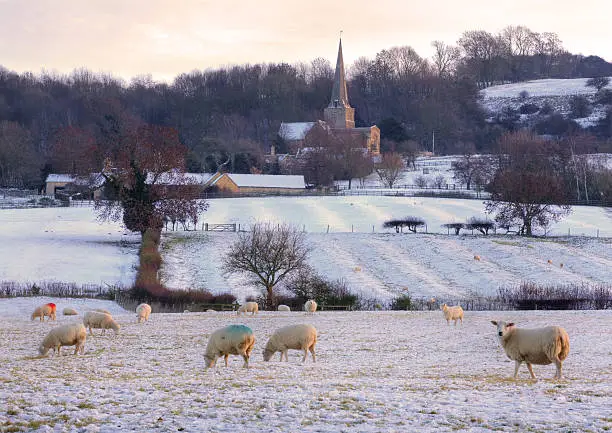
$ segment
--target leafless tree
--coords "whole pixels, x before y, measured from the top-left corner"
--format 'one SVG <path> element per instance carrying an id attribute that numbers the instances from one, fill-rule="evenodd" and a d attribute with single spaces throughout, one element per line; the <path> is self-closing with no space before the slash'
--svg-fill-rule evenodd
<path id="1" fill-rule="evenodd" d="M 253 225 L 251 231 L 240 233 L 236 242 L 231 247 L 224 257 L 222 267 L 226 274 L 240 273 L 247 274 L 250 278 L 252 283 L 262 288 L 266 301 L 267 308 L 273 308 L 275 295 L 274 290 L 277 284 L 294 273 L 307 266 L 307 259 L 311 248 L 306 244 L 304 233 L 289 225 L 275 225 L 268 223 L 258 223 Z"/>
<path id="2" fill-rule="evenodd" d="M 435 52 L 432 58 L 435 70 L 439 77 L 445 77 L 452 76 L 455 70 L 457 62 L 461 59 L 461 52 L 459 48 L 455 46 L 448 45 L 441 41 L 437 40 L 432 42 Z"/>
<path id="3" fill-rule="evenodd" d="M 400 178 L 405 168 L 404 162 L 400 154 L 396 153 L 387 153 L 382 155 L 381 161 L 375 165 L 375 170 L 384 186 L 391 189 Z"/>

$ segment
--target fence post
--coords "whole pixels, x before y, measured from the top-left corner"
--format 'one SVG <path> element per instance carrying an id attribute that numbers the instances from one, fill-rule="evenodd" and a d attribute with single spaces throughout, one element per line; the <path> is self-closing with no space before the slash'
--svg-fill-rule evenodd
<path id="1" fill-rule="evenodd" d="M 208 223 L 206 223 L 204 224 L 205 228 L 205 231 L 208 231 Z"/>
<path id="2" fill-rule="evenodd" d="M 329 233 L 329 223 L 327 226 L 327 233 Z"/>
<path id="3" fill-rule="evenodd" d="M 570 229 L 568 226 L 568 238 L 570 235 Z"/>
<path id="4" fill-rule="evenodd" d="M 351 228 L 351 233 L 355 232 L 354 231 L 354 227 L 352 223 Z"/>
<path id="5" fill-rule="evenodd" d="M 597 229 L 597 238 L 599 238 L 599 229 Z"/>
<path id="6" fill-rule="evenodd" d="M 375 227 L 376 226 L 372 225 L 372 233 L 376 232 L 375 231 Z"/>

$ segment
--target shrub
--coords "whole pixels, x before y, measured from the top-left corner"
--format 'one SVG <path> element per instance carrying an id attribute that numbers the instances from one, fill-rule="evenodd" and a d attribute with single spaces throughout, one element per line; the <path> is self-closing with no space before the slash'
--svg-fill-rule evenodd
<path id="1" fill-rule="evenodd" d="M 354 307 L 358 304 L 359 298 L 357 295 L 351 293 L 345 280 L 336 280 L 330 281 L 317 274 L 314 270 L 308 268 L 301 271 L 286 284 L 286 289 L 295 295 L 293 298 L 284 297 L 276 299 L 276 305 L 287 302 L 290 307 L 301 309 L 304 303 L 310 299 L 314 299 L 319 305 L 345 305 L 350 307 Z"/>
<path id="2" fill-rule="evenodd" d="M 451 229 L 453 229 L 455 231 L 455 235 L 459 235 L 461 229 L 466 227 L 465 226 L 463 223 L 447 223 L 442 225 L 442 227 L 444 227 L 450 230 Z"/>
<path id="3" fill-rule="evenodd" d="M 426 188 L 427 186 L 427 181 L 425 177 L 421 175 L 415 177 L 414 181 L 415 185 L 419 188 Z"/>
<path id="4" fill-rule="evenodd" d="M 528 103 L 520 106 L 519 111 L 522 114 L 533 114 L 539 111 L 539 107 L 535 104 L 533 103 Z"/>
<path id="5" fill-rule="evenodd" d="M 612 90 L 610 89 L 603 89 L 599 91 L 598 91 L 595 96 L 595 102 L 598 104 L 607 105 L 612 104 Z"/>
<path id="6" fill-rule="evenodd" d="M 426 224 L 424 220 L 418 217 L 413 216 L 409 216 L 402 219 L 394 219 L 387 221 L 383 224 L 383 228 L 395 228 L 397 234 L 402 231 L 404 227 L 407 227 L 411 232 L 416 233 L 418 227 L 424 226 Z"/>
<path id="7" fill-rule="evenodd" d="M 489 220 L 476 217 L 471 217 L 465 227 L 465 228 L 469 230 L 476 230 L 480 232 L 485 235 L 488 235 L 489 230 L 493 229 L 495 226 L 494 222 Z"/>
<path id="8" fill-rule="evenodd" d="M 576 95 L 571 97 L 569 102 L 570 106 L 571 118 L 584 118 L 589 116 L 592 111 L 591 106 L 589 102 L 585 96 L 580 95 Z"/>
<path id="9" fill-rule="evenodd" d="M 554 112 L 554 108 L 552 106 L 549 102 L 545 102 L 542 106 L 539 111 L 541 115 L 549 115 L 553 113 Z"/>
<path id="10" fill-rule="evenodd" d="M 517 287 L 506 287 L 498 289 L 498 300 L 514 308 L 521 310 L 543 309 L 548 310 L 589 309 L 603 309 L 612 308 L 612 285 L 606 285 L 572 284 L 543 286 L 532 282 L 523 282 Z"/>
<path id="11" fill-rule="evenodd" d="M 522 90 L 519 94 L 519 98 L 522 100 L 528 99 L 529 95 L 528 91 L 524 90 Z"/>
<path id="12" fill-rule="evenodd" d="M 390 308 L 393 310 L 411 310 L 412 308 L 412 301 L 410 296 L 406 294 L 405 295 L 401 295 L 393 299 L 392 304 L 391 302 Z"/>

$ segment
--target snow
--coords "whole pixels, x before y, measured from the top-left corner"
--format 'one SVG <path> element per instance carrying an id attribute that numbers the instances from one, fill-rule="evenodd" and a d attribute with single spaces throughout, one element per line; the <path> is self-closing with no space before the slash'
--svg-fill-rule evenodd
<path id="1" fill-rule="evenodd" d="M 68 183 L 73 182 L 76 178 L 75 176 L 67 174 L 49 174 L 47 177 L 46 182 L 66 182 Z"/>
<path id="2" fill-rule="evenodd" d="M 586 87 L 587 78 L 577 78 L 575 79 L 543 79 L 493 86 L 483 89 L 481 92 L 485 100 L 491 98 L 511 98 L 518 97 L 522 91 L 528 92 L 528 95 L 533 97 L 556 96 L 591 95 L 596 93 L 595 87 Z M 608 88 L 612 88 L 609 84 Z"/>
<path id="3" fill-rule="evenodd" d="M 310 129 L 314 126 L 315 122 L 296 122 L 288 123 L 282 122 L 279 130 L 279 134 L 283 139 L 288 140 L 303 140 Z"/>
<path id="4" fill-rule="evenodd" d="M 137 325 L 134 313 L 114 313 L 122 333 L 88 336 L 83 356 L 72 356 L 70 348 L 63 348 L 64 356 L 39 358 L 36 349 L 50 328 L 79 319 L 58 316 L 57 322 L 29 321 L 29 314 L 0 321 L 0 336 L 11 344 L 0 344 L 0 424 L 4 428 L 18 428 L 29 431 L 75 431 L 98 432 L 133 431 L 287 432 L 345 432 L 420 431 L 424 432 L 485 431 L 599 432 L 612 428 L 611 405 L 612 359 L 609 352 L 609 329 L 612 324 L 612 311 L 590 311 L 466 312 L 464 326 L 447 326 L 441 312 L 326 312 L 314 314 L 264 312 L 255 317 L 238 317 L 231 313 L 152 314 L 149 322 Z M 564 327 L 570 335 L 571 351 L 564 365 L 565 380 L 553 381 L 554 366 L 533 366 L 539 381 L 531 381 L 524 365 L 517 381 L 511 379 L 515 364 L 507 359 L 496 338 L 491 319 L 510 320 L 525 328 L 556 324 Z M 231 323 L 245 324 L 253 329 L 256 339 L 249 370 L 241 368 L 242 361 L 232 355 L 228 369 L 220 361 L 214 370 L 205 370 L 203 356 L 209 335 L 218 328 Z M 318 329 L 317 362 L 300 363 L 301 353 L 289 351 L 289 362 L 263 361 L 261 353 L 267 340 L 275 329 L 293 323 L 311 323 Z M 13 310 L 12 302 L 26 303 L 21 299 L 0 303 L 0 315 Z M 56 299 L 59 311 L 75 301 Z M 29 312 L 42 300 L 32 298 Z"/>

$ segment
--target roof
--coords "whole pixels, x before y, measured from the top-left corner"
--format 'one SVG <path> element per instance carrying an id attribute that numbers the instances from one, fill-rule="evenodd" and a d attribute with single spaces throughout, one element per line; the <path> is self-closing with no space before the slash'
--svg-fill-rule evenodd
<path id="1" fill-rule="evenodd" d="M 341 39 L 340 38 L 338 53 L 331 99 L 329 107 L 335 107 L 342 106 L 348 108 L 350 108 L 346 83 L 344 64 L 343 60 L 342 45 Z"/>
<path id="2" fill-rule="evenodd" d="M 281 188 L 304 189 L 305 186 L 304 175 L 274 175 L 252 174 L 242 174 L 224 173 L 239 187 L 248 187 L 271 188 Z M 223 176 L 221 176 L 211 184 L 213 185 Z"/>
<path id="3" fill-rule="evenodd" d="M 298 122 L 286 123 L 282 122 L 279 131 L 279 136 L 286 140 L 303 140 L 312 127 L 314 126 L 315 122 Z"/>
<path id="4" fill-rule="evenodd" d="M 162 185 L 172 185 L 177 183 L 177 179 L 180 178 L 181 182 L 178 183 L 192 182 L 196 184 L 204 184 L 212 178 L 213 174 L 211 173 L 191 173 L 169 172 L 165 172 L 160 175 L 155 184 Z M 147 178 L 147 183 L 152 183 L 154 174 L 152 173 L 148 173 Z"/>
<path id="5" fill-rule="evenodd" d="M 75 181 L 77 177 L 69 174 L 54 174 L 52 173 L 47 176 L 46 182 L 56 182 L 60 183 L 61 182 L 70 183 Z"/>

